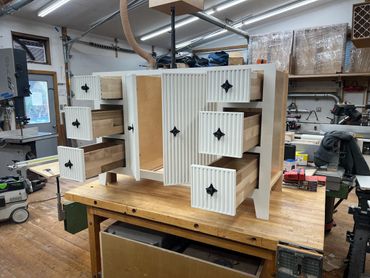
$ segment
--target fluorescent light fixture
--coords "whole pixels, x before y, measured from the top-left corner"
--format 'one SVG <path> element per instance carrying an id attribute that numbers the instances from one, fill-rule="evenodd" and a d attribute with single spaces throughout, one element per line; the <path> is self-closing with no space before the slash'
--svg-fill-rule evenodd
<path id="1" fill-rule="evenodd" d="M 298 8 L 303 6 L 319 1 L 317 0 L 304 0 L 306 1 L 301 1 L 297 3 L 266 13 L 255 17 L 245 21 L 243 23 L 244 26 L 248 25 L 267 19 L 272 17 Z"/>
<path id="2" fill-rule="evenodd" d="M 43 17 L 54 11 L 70 1 L 71 0 L 59 0 L 52 2 L 53 3 L 47 5 L 38 12 L 38 16 L 41 17 Z"/>
<path id="3" fill-rule="evenodd" d="M 233 27 L 238 28 L 242 27 L 243 26 L 258 22 L 269 18 L 298 8 L 318 1 L 319 0 L 307 0 L 303 1 L 297 2 L 287 6 L 281 8 L 277 8 L 276 10 L 259 15 L 247 20 L 237 24 L 233 25 Z M 176 46 L 176 48 L 182 48 L 187 46 L 195 42 L 201 41 L 202 40 L 206 40 L 223 34 L 229 32 L 225 29 L 222 29 L 222 30 L 215 32 L 205 36 L 198 37 L 194 39 L 181 43 Z M 241 2 L 243 1 L 238 1 Z"/>
<path id="4" fill-rule="evenodd" d="M 216 8 L 217 11 L 221 11 L 229 8 L 244 2 L 249 1 L 247 0 L 237 0 L 235 1 L 231 1 L 228 3 L 221 5 Z"/>

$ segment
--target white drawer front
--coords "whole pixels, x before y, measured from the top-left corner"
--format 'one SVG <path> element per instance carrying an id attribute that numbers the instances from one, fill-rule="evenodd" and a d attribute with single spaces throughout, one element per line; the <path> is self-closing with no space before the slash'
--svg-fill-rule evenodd
<path id="1" fill-rule="evenodd" d="M 243 142 L 244 120 L 244 113 L 238 112 L 214 112 L 204 111 L 200 113 L 199 138 L 199 149 L 200 153 L 222 156 L 235 157 L 241 158 L 243 154 Z"/>
<path id="2" fill-rule="evenodd" d="M 199 153 L 198 146 L 199 115 L 199 111 L 210 109 L 214 109 L 213 105 L 206 104 L 206 73 L 168 73 L 162 75 L 163 120 L 164 158 L 164 185 L 190 184 L 190 164 L 210 164 L 215 158 L 212 156 Z"/>
<path id="3" fill-rule="evenodd" d="M 216 69 L 208 71 L 207 76 L 207 102 L 250 102 L 250 96 L 251 84 L 250 80 L 251 76 L 251 69 Z"/>
<path id="4" fill-rule="evenodd" d="M 220 213 L 234 216 L 236 213 L 236 170 L 216 167 L 196 165 L 191 165 L 191 207 L 198 208 Z"/>
<path id="5" fill-rule="evenodd" d="M 84 151 L 83 149 L 67 147 L 62 146 L 58 146 L 58 157 L 60 173 L 60 177 L 63 178 L 80 182 L 84 182 L 86 178 L 85 170 Z"/>
<path id="6" fill-rule="evenodd" d="M 67 136 L 67 138 L 73 139 L 84 140 L 93 140 L 92 119 L 91 108 L 87 107 L 65 107 L 65 121 Z"/>
<path id="7" fill-rule="evenodd" d="M 72 90 L 74 94 L 75 99 L 84 100 L 100 100 L 101 96 L 100 76 L 82 75 L 80 76 L 74 76 L 72 79 Z"/>

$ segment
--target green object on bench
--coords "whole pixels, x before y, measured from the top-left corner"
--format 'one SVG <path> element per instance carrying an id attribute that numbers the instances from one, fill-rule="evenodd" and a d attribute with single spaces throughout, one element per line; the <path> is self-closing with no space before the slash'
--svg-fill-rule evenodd
<path id="1" fill-rule="evenodd" d="M 64 230 L 72 234 L 75 234 L 87 228 L 88 227 L 87 220 L 87 213 L 86 206 L 82 204 L 75 202 L 69 202 L 65 201 L 63 204 L 63 208 L 65 216 L 64 223 Z"/>

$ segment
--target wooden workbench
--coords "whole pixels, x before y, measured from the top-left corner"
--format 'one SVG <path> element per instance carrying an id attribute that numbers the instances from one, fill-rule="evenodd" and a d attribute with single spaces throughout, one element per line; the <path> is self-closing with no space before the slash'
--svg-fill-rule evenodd
<path id="1" fill-rule="evenodd" d="M 270 221 L 256 219 L 253 205 L 247 200 L 238 208 L 237 215 L 233 217 L 196 209 L 190 207 L 190 188 L 178 186 L 174 187 L 165 187 L 159 182 L 144 180 L 137 182 L 128 177 L 120 176 L 118 182 L 105 186 L 99 185 L 98 181 L 85 184 L 70 191 L 65 194 L 65 199 L 87 205 L 92 274 L 95 278 L 101 270 L 100 247 L 99 237 L 100 223 L 108 218 L 176 235 L 197 241 L 259 257 L 265 259 L 265 271 L 270 274 L 275 272 L 275 263 L 277 244 L 282 241 L 298 246 L 323 252 L 324 242 L 325 189 L 320 188 L 318 192 L 309 192 L 292 189 L 285 189 L 281 192 L 272 191 L 271 195 L 270 210 Z"/>

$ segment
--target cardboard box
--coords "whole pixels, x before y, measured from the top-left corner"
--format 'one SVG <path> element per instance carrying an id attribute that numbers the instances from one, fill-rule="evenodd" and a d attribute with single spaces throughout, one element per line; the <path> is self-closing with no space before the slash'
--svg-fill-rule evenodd
<path id="1" fill-rule="evenodd" d="M 249 54 L 249 64 L 256 64 L 260 61 L 266 61 L 266 63 L 274 63 L 277 65 L 277 69 L 281 71 L 289 71 L 290 66 L 290 62 L 291 52 L 293 40 L 293 31 L 288 31 L 286 32 L 281 32 L 271 33 L 253 36 L 250 37 Z"/>
<path id="2" fill-rule="evenodd" d="M 338 24 L 336 25 L 325 26 L 299 30 L 295 31 L 294 42 L 293 70 L 295 74 L 300 75 L 327 74 L 333 74 L 343 72 L 345 51 L 345 46 L 347 35 L 348 24 Z"/>

